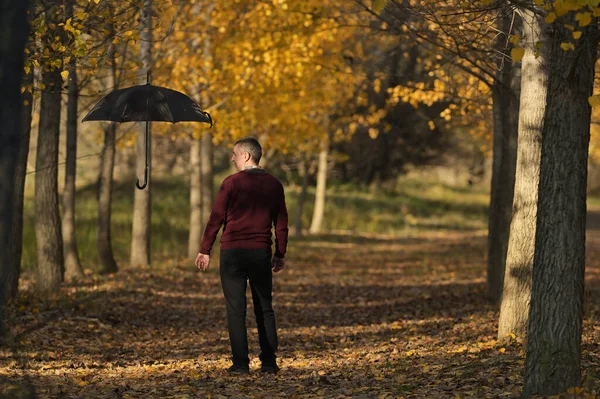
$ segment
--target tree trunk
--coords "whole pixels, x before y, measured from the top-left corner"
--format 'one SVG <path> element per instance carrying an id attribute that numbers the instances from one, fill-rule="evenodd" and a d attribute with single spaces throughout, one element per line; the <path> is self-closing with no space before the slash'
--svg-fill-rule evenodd
<path id="1" fill-rule="evenodd" d="M 45 86 L 41 96 L 39 130 L 37 144 L 35 188 L 35 219 L 38 269 L 37 284 L 39 291 L 46 293 L 57 292 L 60 288 L 64 273 L 64 262 L 57 179 L 58 171 L 58 150 L 60 130 L 61 96 L 62 81 L 61 70 L 47 65 L 43 65 L 42 81 Z M 60 24 L 56 11 L 61 2 L 57 0 L 47 3 L 48 8 L 45 12 L 48 26 Z M 56 30 L 60 29 L 57 25 L 55 30 L 49 29 L 44 39 L 46 48 L 51 49 L 49 42 L 53 42 L 54 37 L 61 34 Z"/>
<path id="2" fill-rule="evenodd" d="M 15 189 L 13 184 L 15 172 L 19 161 L 19 150 L 21 146 L 22 127 L 21 122 L 21 104 L 20 86 L 23 69 L 23 60 L 24 48 L 29 28 L 27 17 L 28 2 L 20 0 L 3 0 L 0 7 L 0 20 L 2 29 L 0 29 L 0 91 L 2 95 L 0 99 L 0 291 L 0 344 L 5 334 L 4 311 L 7 289 L 7 279 L 11 270 L 9 260 L 11 256 L 9 238 L 12 232 Z"/>
<path id="3" fill-rule="evenodd" d="M 8 238 L 8 267 L 7 298 L 14 298 L 18 291 L 18 287 L 21 270 L 23 225 L 23 215 L 25 182 L 29 150 L 33 105 L 32 85 L 34 80 L 33 69 L 30 72 L 25 74 L 23 80 L 23 85 L 26 89 L 21 96 L 22 101 L 21 122 L 21 140 L 18 152 L 18 161 L 14 176 L 14 197 L 12 217 L 12 233 Z"/>
<path id="4" fill-rule="evenodd" d="M 104 126 L 104 145 L 101 157 L 101 162 L 98 189 L 98 214 L 97 247 L 98 255 L 101 267 L 101 273 L 114 273 L 118 271 L 118 266 L 114 257 L 112 248 L 111 231 L 111 217 L 112 195 L 114 166 L 116 149 L 115 148 L 115 139 L 117 126 L 114 122 Z M 117 89 L 116 76 L 115 45 L 108 39 L 108 50 L 107 54 L 109 63 L 111 69 L 107 79 L 107 86 L 109 90 L 113 90 Z M 112 37 L 114 29 L 112 23 L 109 29 Z"/>
<path id="5" fill-rule="evenodd" d="M 213 195 L 213 182 L 214 178 L 213 167 L 213 151 L 212 134 L 208 133 L 202 138 L 201 151 L 201 181 L 202 189 L 201 187 L 202 209 L 202 222 L 201 224 L 203 232 L 212 211 Z"/>
<path id="6" fill-rule="evenodd" d="M 581 386 L 581 343 L 584 290 L 587 160 L 589 147 L 591 110 L 588 101 L 593 89 L 598 40 L 597 18 L 593 18 L 590 25 L 578 28 L 583 32 L 581 38 L 575 42 L 575 51 L 563 51 L 560 45 L 572 39 L 572 32 L 561 23 L 553 25 L 553 35 L 546 44 L 549 48 L 549 64 L 547 104 L 542 137 L 542 153 L 540 169 L 538 211 L 535 246 L 524 391 L 525 395 L 539 394 L 550 396 L 564 392 L 570 387 Z M 577 26 L 574 13 L 570 13 L 565 23 Z"/>
<path id="7" fill-rule="evenodd" d="M 535 244 L 535 228 L 536 224 L 539 174 L 542 132 L 546 104 L 547 84 L 547 59 L 543 49 L 536 59 L 535 54 L 535 44 L 541 40 L 545 40 L 545 23 L 539 16 L 528 10 L 523 10 L 523 43 L 527 51 L 522 59 L 521 100 L 520 104 L 516 177 L 512 217 L 506 262 L 504 286 L 499 321 L 498 339 L 503 339 L 508 334 L 513 333 L 523 338 L 526 334 L 531 286 L 531 277 Z"/>
<path id="8" fill-rule="evenodd" d="M 202 224 L 202 234 L 208 221 L 212 210 L 213 198 L 213 182 L 214 178 L 213 163 L 213 146 L 212 135 L 210 132 L 206 132 L 202 139 L 201 150 L 201 178 Z M 204 34 L 204 69 L 206 74 L 211 67 L 212 51 L 212 44 L 209 30 Z M 214 9 L 214 1 L 208 5 L 205 15 L 205 21 L 208 30 L 210 25 L 211 14 Z M 208 93 L 208 87 L 203 91 L 202 100 L 202 108 L 206 109 L 210 104 L 211 99 Z"/>
<path id="9" fill-rule="evenodd" d="M 152 185 L 150 184 L 151 168 L 149 168 L 147 186 L 144 190 L 134 189 L 134 205 L 132 235 L 132 241 L 130 259 L 130 265 L 150 265 L 151 261 L 150 253 L 151 231 L 151 189 Z M 141 34 L 140 55 L 143 65 L 139 78 L 140 84 L 145 84 L 147 77 L 147 72 L 150 71 L 152 61 L 151 57 L 152 35 L 152 0 L 144 0 L 141 12 Z M 145 140 L 145 124 L 141 124 L 137 137 L 136 150 L 136 171 L 138 176 L 143 176 L 145 168 L 145 157 L 144 157 L 146 145 Z M 151 165 L 151 135 L 149 135 L 147 145 L 149 149 L 148 158 L 148 164 Z M 148 127 L 151 129 L 151 122 Z"/>
<path id="10" fill-rule="evenodd" d="M 308 189 L 309 174 L 308 167 L 306 158 L 305 156 L 301 163 L 302 180 L 301 191 L 298 200 L 296 212 L 295 231 L 295 237 L 302 237 L 302 216 L 304 204 L 305 203 Z"/>
<path id="11" fill-rule="evenodd" d="M 515 179 L 519 100 L 513 88 L 513 82 L 519 82 L 519 67 L 511 65 L 509 57 L 501 57 L 497 63 L 498 69 L 492 90 L 494 122 L 493 147 L 493 158 L 490 201 L 489 210 L 487 276 L 487 294 L 489 299 L 495 303 L 501 299 L 502 293 L 507 249 L 508 245 Z M 499 29 L 505 35 L 498 35 L 497 42 L 497 48 L 500 54 L 507 54 L 511 51 L 506 45 L 513 21 L 510 14 L 506 13 L 499 22 Z"/>
<path id="12" fill-rule="evenodd" d="M 71 57 L 68 66 L 69 75 L 68 84 L 67 123 L 65 181 L 63 196 L 63 207 L 62 230 L 63 235 L 65 270 L 65 279 L 71 279 L 83 276 L 83 271 L 78 254 L 75 230 L 75 211 L 76 177 L 77 141 L 77 132 L 78 120 L 77 115 L 78 109 L 78 84 L 75 58 Z M 67 0 L 65 3 L 65 19 L 73 18 L 73 4 L 74 0 Z"/>
<path id="13" fill-rule="evenodd" d="M 311 234 L 321 233 L 324 215 L 326 196 L 326 189 L 328 154 L 329 140 L 322 140 L 321 148 L 319 155 L 317 178 L 317 184 L 315 202 L 312 221 L 309 230 Z"/>
<path id="14" fill-rule="evenodd" d="M 203 230 L 202 203 L 201 180 L 201 168 L 200 164 L 201 152 L 201 139 L 193 137 L 190 149 L 190 221 L 189 225 L 188 256 L 189 259 L 194 259 L 200 251 L 200 246 Z"/>

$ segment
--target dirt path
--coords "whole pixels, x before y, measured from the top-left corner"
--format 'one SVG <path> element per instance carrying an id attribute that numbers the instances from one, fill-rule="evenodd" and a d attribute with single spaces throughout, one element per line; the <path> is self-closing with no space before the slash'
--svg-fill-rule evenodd
<path id="1" fill-rule="evenodd" d="M 39 397 L 124 398 L 172 397 L 229 398 L 392 398 L 517 397 L 522 383 L 523 353 L 517 341 L 503 346 L 495 341 L 497 311 L 483 299 L 485 279 L 485 235 L 478 233 L 424 235 L 403 239 L 326 236 L 296 241 L 291 248 L 288 269 L 275 277 L 275 308 L 280 336 L 280 373 L 275 376 L 261 375 L 258 370 L 258 346 L 252 308 L 249 300 L 248 319 L 252 374 L 247 377 L 230 377 L 223 370 L 229 366 L 229 345 L 225 326 L 224 305 L 215 263 L 208 273 L 197 273 L 189 263 L 164 265 L 156 269 L 129 269 L 109 278 L 88 278 L 84 283 L 65 288 L 64 295 L 46 305 L 26 296 L 10 308 L 19 342 L 13 351 L 0 352 L 0 383 L 5 392 L 29 386 Z M 598 359 L 591 316 L 586 323 L 584 361 L 587 369 L 597 369 Z M 590 315 L 597 314 L 598 303 L 590 303 Z M 590 276 L 598 271 L 592 264 Z"/>

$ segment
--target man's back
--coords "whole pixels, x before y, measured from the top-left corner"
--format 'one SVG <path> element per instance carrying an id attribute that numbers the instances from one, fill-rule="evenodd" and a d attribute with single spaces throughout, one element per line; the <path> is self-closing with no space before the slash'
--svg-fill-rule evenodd
<path id="1" fill-rule="evenodd" d="M 213 212 L 207 225 L 205 237 L 202 243 L 202 251 L 209 251 L 220 227 L 223 223 L 223 233 L 221 239 L 221 249 L 227 249 L 241 248 L 246 249 L 271 248 L 272 226 L 275 225 L 276 241 L 275 256 L 283 257 L 286 248 L 288 231 L 287 226 L 287 212 L 283 187 L 277 179 L 260 168 L 241 171 L 225 179 L 222 184 L 213 208 Z"/>

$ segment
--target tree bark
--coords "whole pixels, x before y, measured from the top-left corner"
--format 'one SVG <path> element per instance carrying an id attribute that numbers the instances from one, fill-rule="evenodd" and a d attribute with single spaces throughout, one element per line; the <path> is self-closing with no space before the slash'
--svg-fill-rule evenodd
<path id="1" fill-rule="evenodd" d="M 560 44 L 572 40 L 572 32 L 561 23 L 553 25 L 553 35 L 547 43 L 549 47 L 549 65 L 547 107 L 543 126 L 536 236 L 526 361 L 524 392 L 526 396 L 534 394 L 549 396 L 564 392 L 570 387 L 581 386 L 581 341 L 584 293 L 586 205 L 587 161 L 589 147 L 591 110 L 588 101 L 593 89 L 598 40 L 597 18 L 593 17 L 591 25 L 578 28 L 583 32 L 581 38 L 575 41 L 575 51 L 564 51 Z M 563 22 L 577 26 L 574 13 L 570 13 Z"/>
<path id="2" fill-rule="evenodd" d="M 506 262 L 503 293 L 499 321 L 498 339 L 503 339 L 508 334 L 513 333 L 521 337 L 526 336 L 535 242 L 535 230 L 537 214 L 538 187 L 541 150 L 542 131 L 546 106 L 547 88 L 547 57 L 542 49 L 537 59 L 535 44 L 547 38 L 544 30 L 548 28 L 542 18 L 530 10 L 523 10 L 523 44 L 526 50 L 522 63 L 521 98 L 519 120 L 517 164 L 512 217 Z"/>
<path id="3" fill-rule="evenodd" d="M 104 145 L 101 157 L 101 162 L 98 189 L 98 203 L 97 250 L 101 268 L 101 273 L 114 273 L 118 271 L 118 266 L 114 257 L 112 248 L 111 231 L 111 214 L 113 179 L 114 167 L 116 150 L 115 145 L 115 139 L 117 126 L 114 122 L 104 126 Z M 110 39 L 108 42 L 108 50 L 107 54 L 110 67 L 110 72 L 107 79 L 107 86 L 109 90 L 113 90 L 117 89 L 116 75 L 115 46 Z M 112 37 L 114 30 L 114 26 L 111 24 L 109 28 Z"/>
<path id="4" fill-rule="evenodd" d="M 202 140 L 201 149 L 201 181 L 202 189 L 201 187 L 202 205 L 202 234 L 210 216 L 212 210 L 213 196 L 213 181 L 214 177 L 213 168 L 213 151 L 212 134 L 206 133 Z"/>
<path id="5" fill-rule="evenodd" d="M 317 186 L 316 190 L 315 203 L 311 225 L 308 231 L 312 234 L 320 233 L 322 229 L 322 225 L 324 217 L 326 197 L 326 191 L 327 169 L 329 144 L 329 140 L 322 140 L 321 148 L 319 155 L 317 178 Z"/>
<path id="6" fill-rule="evenodd" d="M 201 168 L 200 164 L 201 152 L 201 142 L 199 138 L 192 138 L 190 150 L 190 214 L 188 248 L 188 259 L 194 259 L 200 251 L 200 246 L 203 230 L 202 203 L 201 180 Z"/>
<path id="7" fill-rule="evenodd" d="M 75 218 L 76 182 L 77 138 L 78 120 L 77 116 L 78 108 L 78 84 L 75 58 L 71 57 L 68 66 L 69 75 L 68 78 L 68 87 L 66 151 L 65 182 L 63 194 L 63 209 L 62 228 L 64 249 L 65 273 L 65 279 L 73 279 L 83 276 L 83 271 L 77 250 Z M 65 19 L 73 18 L 73 6 L 74 0 L 67 0 L 65 3 Z"/>
<path id="8" fill-rule="evenodd" d="M 308 166 L 308 162 L 305 156 L 301 163 L 302 180 L 301 191 L 298 200 L 296 212 L 295 231 L 295 237 L 302 237 L 302 215 L 304 206 L 306 199 L 308 188 L 309 175 Z"/>
<path id="9" fill-rule="evenodd" d="M 12 233 L 8 238 L 8 258 L 7 262 L 8 268 L 7 297 L 12 299 L 17 295 L 19 282 L 21 271 L 23 224 L 24 192 L 29 150 L 33 105 L 32 87 L 34 79 L 33 69 L 28 73 L 24 74 L 23 79 L 23 85 L 26 89 L 21 96 L 22 101 L 21 122 L 21 139 L 18 154 L 18 160 L 14 176 L 14 197 L 12 217 Z"/>
<path id="10" fill-rule="evenodd" d="M 501 299 L 502 293 L 506 258 L 509 236 L 515 179 L 519 100 L 515 88 L 520 79 L 519 67 L 512 65 L 508 57 L 504 56 L 497 61 L 498 69 L 492 90 L 494 122 L 492 172 L 488 232 L 487 289 L 488 299 L 495 303 Z M 498 36 L 496 46 L 500 54 L 509 54 L 510 48 L 507 38 L 511 33 L 512 19 L 507 10 L 498 23 L 499 31 L 505 33 Z"/>
<path id="11" fill-rule="evenodd" d="M 150 184 L 151 168 L 149 167 L 147 186 L 144 190 L 134 189 L 134 205 L 130 262 L 131 265 L 150 265 L 151 261 L 150 251 L 151 233 L 151 191 L 152 185 Z M 143 65 L 139 78 L 140 84 L 146 83 L 147 73 L 151 69 L 152 59 L 151 49 L 152 43 L 152 0 L 144 0 L 141 12 L 141 34 L 140 55 Z M 145 157 L 144 157 L 146 145 L 145 140 L 145 124 L 141 124 L 141 127 L 138 132 L 136 147 L 136 171 L 139 176 L 143 176 L 145 168 Z M 151 134 L 150 133 L 147 145 L 149 149 L 148 158 L 148 163 L 151 167 Z M 150 131 L 152 124 L 148 122 Z"/>
<path id="12" fill-rule="evenodd" d="M 43 65 L 42 81 L 45 86 L 41 96 L 39 130 L 37 144 L 35 188 L 35 216 L 38 272 L 37 281 L 37 288 L 43 293 L 57 292 L 60 288 L 64 273 L 64 262 L 57 179 L 58 171 L 58 150 L 60 130 L 61 96 L 62 81 L 61 70 L 48 65 Z M 55 0 L 46 3 L 48 7 L 45 11 L 48 26 L 55 25 L 56 29 L 49 29 L 43 40 L 46 47 L 52 52 L 49 42 L 53 41 L 54 37 L 61 34 L 57 25 L 61 22 L 57 16 L 56 11 L 61 1 Z"/>
<path id="13" fill-rule="evenodd" d="M 0 91 L 2 95 L 0 99 L 0 291 L 0 344 L 4 341 L 5 330 L 4 311 L 7 289 L 7 279 L 11 271 L 7 269 L 12 265 L 9 261 L 11 255 L 9 238 L 12 232 L 15 189 L 13 183 L 19 157 L 19 150 L 21 146 L 22 127 L 21 114 L 22 101 L 20 91 L 21 78 L 23 71 L 23 52 L 29 29 L 29 25 L 26 17 L 28 5 L 28 1 L 16 0 L 1 0 L 0 5 Z"/>
<path id="14" fill-rule="evenodd" d="M 202 220 L 202 235 L 209 219 L 212 209 L 214 191 L 213 186 L 214 175 L 213 164 L 213 157 L 214 149 L 211 132 L 206 132 L 202 139 L 201 150 L 201 176 Z M 212 46 L 210 34 L 210 22 L 211 14 L 214 9 L 214 3 L 210 2 L 205 14 L 205 20 L 207 28 L 203 41 L 204 47 L 203 56 L 204 54 L 204 70 L 206 74 L 211 67 L 212 51 Z M 205 110 L 210 104 L 211 99 L 209 95 L 207 86 L 203 92 L 202 99 L 202 106 Z"/>

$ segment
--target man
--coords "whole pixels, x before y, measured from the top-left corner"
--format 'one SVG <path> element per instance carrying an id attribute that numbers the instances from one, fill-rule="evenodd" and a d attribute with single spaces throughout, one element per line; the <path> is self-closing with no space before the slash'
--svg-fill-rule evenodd
<path id="1" fill-rule="evenodd" d="M 284 269 L 288 232 L 288 218 L 283 186 L 278 180 L 258 166 L 262 155 L 262 149 L 258 141 L 252 138 L 245 138 L 236 142 L 233 149 L 232 161 L 238 172 L 226 178 L 221 185 L 202 239 L 201 250 L 195 262 L 199 270 L 206 271 L 210 262 L 210 253 L 218 232 L 223 224 L 223 231 L 221 239 L 220 270 L 221 281 L 226 303 L 229 336 L 231 345 L 233 365 L 227 371 L 231 373 L 249 373 L 249 363 L 246 324 L 246 286 L 249 279 L 259 336 L 260 349 L 261 371 L 274 374 L 279 371 L 276 360 L 276 352 L 278 344 L 274 311 L 272 307 L 272 272 L 276 273 Z M 272 235 L 271 227 L 275 225 L 275 254 L 271 257 Z"/>

